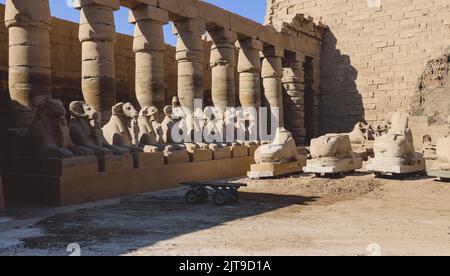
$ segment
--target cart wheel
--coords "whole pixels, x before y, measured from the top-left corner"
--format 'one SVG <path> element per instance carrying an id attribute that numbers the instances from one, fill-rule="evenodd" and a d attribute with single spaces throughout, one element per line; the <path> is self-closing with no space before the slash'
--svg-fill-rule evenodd
<path id="1" fill-rule="evenodd" d="M 203 203 L 207 201 L 208 197 L 208 190 L 206 188 L 200 187 L 202 188 L 198 188 L 196 192 L 198 193 L 199 201 L 201 203 Z"/>
<path id="2" fill-rule="evenodd" d="M 219 206 L 223 206 L 227 204 L 228 203 L 228 199 L 226 193 L 222 191 L 217 191 L 214 196 L 214 200 L 215 204 Z"/>
<path id="3" fill-rule="evenodd" d="M 233 204 L 238 202 L 239 200 L 239 195 L 238 190 L 234 189 L 230 190 L 229 189 L 228 194 L 230 203 L 232 203 Z"/>
<path id="4" fill-rule="evenodd" d="M 195 204 L 199 203 L 200 200 L 199 193 L 196 192 L 198 191 L 193 190 L 191 190 L 187 192 L 185 196 L 186 202 L 189 204 Z"/>

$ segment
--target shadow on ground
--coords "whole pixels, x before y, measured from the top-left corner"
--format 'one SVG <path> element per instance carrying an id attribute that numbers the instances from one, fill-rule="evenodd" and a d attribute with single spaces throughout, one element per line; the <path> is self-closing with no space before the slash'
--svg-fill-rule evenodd
<path id="1" fill-rule="evenodd" d="M 67 255 L 66 248 L 68 244 L 79 243 L 85 255 L 119 255 L 129 253 L 143 247 L 147 247 L 159 242 L 190 233 L 215 227 L 236 220 L 266 213 L 277 209 L 295 205 L 307 205 L 319 199 L 318 197 L 306 197 L 294 195 L 279 195 L 267 193 L 241 193 L 241 202 L 235 205 L 223 207 L 215 206 L 211 201 L 204 205 L 188 205 L 184 202 L 183 191 L 176 191 L 176 196 L 173 191 L 157 195 L 141 195 L 121 200 L 120 204 L 79 210 L 69 213 L 61 214 L 50 217 L 38 223 L 35 227 L 41 228 L 45 234 L 44 236 L 28 238 L 23 240 L 25 249 L 51 253 L 57 255 Z"/>

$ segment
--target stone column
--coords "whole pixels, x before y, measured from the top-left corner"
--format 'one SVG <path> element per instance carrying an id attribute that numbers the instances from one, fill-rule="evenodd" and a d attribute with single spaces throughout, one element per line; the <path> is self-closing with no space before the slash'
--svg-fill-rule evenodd
<path id="1" fill-rule="evenodd" d="M 76 8 L 81 10 L 79 33 L 79 38 L 82 45 L 82 89 L 84 98 L 86 103 L 94 107 L 100 112 L 102 124 L 107 122 L 111 115 L 111 108 L 116 102 L 115 63 L 115 48 L 116 36 L 114 18 L 114 11 L 120 8 L 119 0 L 102 1 L 94 0 L 85 0 L 81 1 L 77 1 Z"/>
<path id="2" fill-rule="evenodd" d="M 214 106 L 224 113 L 227 107 L 236 107 L 235 96 L 236 58 L 236 52 L 235 43 L 237 39 L 237 34 L 233 32 L 223 29 L 218 30 L 214 30 L 208 31 L 212 45 L 211 50 L 210 65 L 212 69 L 212 99 Z"/>
<path id="3" fill-rule="evenodd" d="M 284 128 L 284 120 L 283 99 L 282 82 L 283 72 L 282 59 L 284 56 L 284 49 L 276 47 L 269 47 L 264 49 L 263 54 L 262 70 L 261 77 L 263 78 L 264 94 L 269 106 L 268 106 L 272 112 L 272 108 L 279 108 L 279 118 L 280 120 L 279 125 Z"/>
<path id="4" fill-rule="evenodd" d="M 254 107 L 259 108 L 261 105 L 261 89 L 260 85 L 261 77 L 261 66 L 260 53 L 263 49 L 263 45 L 260 41 L 250 38 L 240 40 L 235 44 L 239 49 L 238 69 L 239 77 L 239 96 L 241 104 L 243 108 Z"/>
<path id="5" fill-rule="evenodd" d="M 204 92 L 203 89 L 203 77 L 204 55 L 204 42 L 201 36 L 206 32 L 204 22 L 192 19 L 185 19 L 174 22 L 173 34 L 177 36 L 176 55 L 176 59 L 178 63 L 178 97 L 181 105 L 194 113 L 194 99 L 203 99 Z"/>
<path id="6" fill-rule="evenodd" d="M 5 23 L 9 33 L 9 91 L 12 102 L 12 118 L 11 127 L 25 127 L 29 125 L 33 118 L 33 110 L 32 101 L 34 97 L 41 95 L 51 95 L 51 79 L 49 37 L 49 33 L 51 26 L 51 22 L 50 9 L 48 0 L 31 1 L 29 0 L 6 0 Z"/>
<path id="7" fill-rule="evenodd" d="M 151 6 L 143 6 L 130 11 L 130 23 L 135 24 L 135 28 L 133 45 L 133 49 L 135 53 L 136 73 L 136 96 L 141 108 L 151 106 L 156 106 L 161 112 L 164 107 L 165 103 L 164 87 L 165 85 L 164 74 L 164 56 L 165 46 L 163 30 L 163 25 L 169 22 L 168 12 Z"/>
<path id="8" fill-rule="evenodd" d="M 305 91 L 304 76 L 304 63 L 305 59 L 304 55 L 298 54 L 292 54 L 285 57 L 283 68 L 283 77 L 282 79 L 284 90 L 286 94 L 284 98 L 284 105 L 285 113 L 290 115 L 285 118 L 286 126 L 292 133 L 298 145 L 304 145 L 306 133 L 305 127 L 304 96 Z"/>

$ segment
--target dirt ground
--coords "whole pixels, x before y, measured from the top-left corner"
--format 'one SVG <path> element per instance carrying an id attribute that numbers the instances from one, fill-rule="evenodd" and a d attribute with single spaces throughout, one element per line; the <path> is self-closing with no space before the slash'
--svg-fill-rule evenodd
<path id="1" fill-rule="evenodd" d="M 69 244 L 76 243 L 81 247 L 81 255 L 291 255 L 450 255 L 450 184 L 438 182 L 428 178 L 400 180 L 374 179 L 371 175 L 359 174 L 340 179 L 319 179 L 302 176 L 294 176 L 283 179 L 256 181 L 241 179 L 236 181 L 248 183 L 249 187 L 242 190 L 240 204 L 224 207 L 219 207 L 210 202 L 205 205 L 188 205 L 183 202 L 184 189 L 179 189 L 134 196 L 87 205 L 64 208 L 44 208 L 30 213 L 30 208 L 18 208 L 14 218 L 0 221 L 0 255 L 70 255 L 66 250 Z"/>

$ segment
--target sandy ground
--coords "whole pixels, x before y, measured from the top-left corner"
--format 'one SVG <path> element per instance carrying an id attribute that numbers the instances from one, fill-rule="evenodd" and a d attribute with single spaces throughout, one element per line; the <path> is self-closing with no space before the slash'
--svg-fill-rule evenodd
<path id="1" fill-rule="evenodd" d="M 318 179 L 298 176 L 282 179 L 255 181 L 243 179 L 237 181 L 248 183 L 249 187 L 242 190 L 240 204 L 220 208 L 212 203 L 192 206 L 184 203 L 184 189 L 179 189 L 135 196 L 75 207 L 38 209 L 31 213 L 28 208 L 18 208 L 14 219 L 0 219 L 0 255 L 70 255 L 66 250 L 69 244 L 79 243 L 82 255 L 328 255 L 450 255 L 450 184 L 437 182 L 428 178 L 400 180 L 375 179 L 370 175 L 361 174 L 339 179 Z"/>

